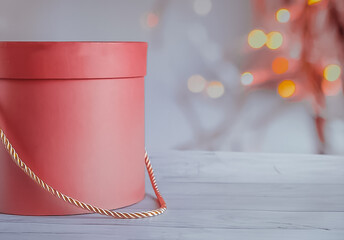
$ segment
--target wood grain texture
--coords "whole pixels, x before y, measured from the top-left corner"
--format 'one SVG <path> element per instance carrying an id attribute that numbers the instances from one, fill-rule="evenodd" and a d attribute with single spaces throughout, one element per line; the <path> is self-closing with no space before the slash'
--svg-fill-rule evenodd
<path id="1" fill-rule="evenodd" d="M 65 216 L 30 217 L 0 214 L 0 239 L 74 239 L 78 238 L 87 239 L 243 239 L 270 240 L 275 239 L 344 240 L 344 157 L 340 156 L 277 154 L 257 154 L 218 152 L 167 151 L 150 154 L 160 190 L 167 201 L 168 209 L 166 213 L 157 217 L 138 220 L 116 220 L 93 214 Z M 147 178 L 146 197 L 143 201 L 125 209 L 125 211 L 150 209 L 158 206 Z"/>

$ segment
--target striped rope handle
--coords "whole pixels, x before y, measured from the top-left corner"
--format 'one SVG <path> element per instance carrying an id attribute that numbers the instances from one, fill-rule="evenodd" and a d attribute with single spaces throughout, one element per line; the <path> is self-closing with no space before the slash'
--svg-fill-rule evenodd
<path id="1" fill-rule="evenodd" d="M 94 206 L 80 201 L 74 198 L 68 196 L 60 192 L 52 187 L 46 183 L 41 179 L 22 161 L 9 141 L 5 135 L 2 129 L 0 129 L 0 134 L 1 140 L 12 159 L 17 166 L 23 171 L 36 183 L 45 190 L 52 194 L 54 196 L 66 202 L 88 211 L 112 217 L 118 219 L 134 219 L 150 217 L 159 215 L 166 211 L 166 204 L 162 196 L 159 191 L 154 174 L 147 152 L 145 152 L 145 162 L 149 177 L 154 191 L 160 204 L 160 208 L 153 210 L 149 211 L 135 212 L 130 213 L 113 211 Z"/>

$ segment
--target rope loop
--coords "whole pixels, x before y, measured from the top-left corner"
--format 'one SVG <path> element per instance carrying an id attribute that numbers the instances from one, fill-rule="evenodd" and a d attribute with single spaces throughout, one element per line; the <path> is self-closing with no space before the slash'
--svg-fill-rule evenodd
<path id="1" fill-rule="evenodd" d="M 112 217 L 116 219 L 136 219 L 150 217 L 159 215 L 166 211 L 166 204 L 163 198 L 158 189 L 154 173 L 154 172 L 146 150 L 145 154 L 144 159 L 152 187 L 156 195 L 158 201 L 160 205 L 160 208 L 154 210 L 138 212 L 132 212 L 130 213 L 113 211 L 94 206 L 90 204 L 85 203 L 74 198 L 66 195 L 60 192 L 45 182 L 41 179 L 24 163 L 16 152 L 14 148 L 4 133 L 2 129 L 0 129 L 0 137 L 2 142 L 14 163 L 26 174 L 37 184 L 42 188 L 54 196 L 66 202 L 75 206 L 91 212 Z"/>

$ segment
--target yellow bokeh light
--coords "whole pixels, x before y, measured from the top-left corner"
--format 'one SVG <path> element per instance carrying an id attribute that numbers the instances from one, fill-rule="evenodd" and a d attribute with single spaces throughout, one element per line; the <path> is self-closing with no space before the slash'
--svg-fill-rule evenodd
<path id="1" fill-rule="evenodd" d="M 211 98 L 217 98 L 221 97 L 224 93 L 224 87 L 222 83 L 218 81 L 213 81 L 209 83 L 206 90 L 207 95 Z"/>
<path id="2" fill-rule="evenodd" d="M 274 59 L 272 63 L 272 70 L 277 74 L 282 74 L 286 72 L 287 72 L 289 65 L 289 63 L 287 59 L 283 57 L 278 57 Z"/>
<path id="3" fill-rule="evenodd" d="M 276 20 L 281 23 L 285 23 L 289 21 L 290 17 L 290 12 L 286 9 L 279 9 L 276 13 Z"/>
<path id="4" fill-rule="evenodd" d="M 187 84 L 188 88 L 190 91 L 195 93 L 202 92 L 205 88 L 207 82 L 205 78 L 200 75 L 193 75 L 188 79 Z"/>
<path id="5" fill-rule="evenodd" d="M 267 40 L 267 36 L 266 35 L 262 30 L 256 29 L 250 32 L 248 36 L 248 44 L 253 48 L 261 48 L 265 44 Z"/>
<path id="6" fill-rule="evenodd" d="M 276 49 L 280 47 L 282 45 L 283 41 L 283 37 L 281 33 L 279 32 L 270 32 L 267 36 L 266 46 L 271 49 Z"/>
<path id="7" fill-rule="evenodd" d="M 253 81 L 254 79 L 253 75 L 249 72 L 244 72 L 241 76 L 241 83 L 246 86 L 246 85 L 250 85 Z"/>
<path id="8" fill-rule="evenodd" d="M 295 83 L 291 80 L 283 80 L 278 86 L 278 94 L 283 98 L 288 98 L 292 96 L 295 93 L 296 87 Z"/>
<path id="9" fill-rule="evenodd" d="M 331 65 L 327 65 L 324 70 L 324 78 L 329 81 L 333 81 L 337 80 L 340 76 L 341 72 L 341 69 L 338 65 L 334 64 L 329 64 Z"/>
<path id="10" fill-rule="evenodd" d="M 308 0 L 308 5 L 311 5 L 321 2 L 321 0 Z"/>

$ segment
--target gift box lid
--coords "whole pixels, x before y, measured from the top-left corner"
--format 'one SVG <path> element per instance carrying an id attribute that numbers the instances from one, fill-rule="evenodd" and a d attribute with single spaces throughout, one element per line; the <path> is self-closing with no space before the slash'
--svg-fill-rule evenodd
<path id="1" fill-rule="evenodd" d="M 147 42 L 97 42 L 90 41 L 76 42 L 30 42 L 24 41 L 22 42 L 0 42 L 0 78 L 5 79 L 81 79 L 90 78 L 92 79 L 141 77 L 146 75 L 146 66 Z"/>

